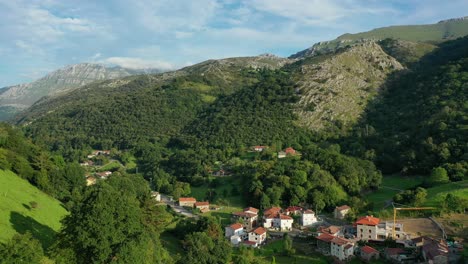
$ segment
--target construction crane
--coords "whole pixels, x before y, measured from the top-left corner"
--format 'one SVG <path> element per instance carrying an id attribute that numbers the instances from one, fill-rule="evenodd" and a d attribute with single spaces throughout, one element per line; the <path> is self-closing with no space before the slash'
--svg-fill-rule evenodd
<path id="1" fill-rule="evenodd" d="M 396 220 L 397 211 L 406 210 L 427 210 L 438 209 L 434 207 L 395 207 L 395 203 L 392 203 L 393 207 L 394 214 L 394 218 L 392 230 L 392 238 L 394 239 L 396 238 L 395 234 Z"/>

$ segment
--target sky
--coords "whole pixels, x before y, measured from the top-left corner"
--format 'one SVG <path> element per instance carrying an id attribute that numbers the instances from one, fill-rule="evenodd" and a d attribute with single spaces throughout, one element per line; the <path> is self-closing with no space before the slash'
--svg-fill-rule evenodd
<path id="1" fill-rule="evenodd" d="M 0 87 L 33 81 L 56 69 L 71 64 L 90 62 L 133 68 L 156 68 L 171 70 L 206 60 L 240 56 L 252 56 L 269 53 L 285 57 L 307 48 L 317 42 L 333 39 L 345 33 L 356 33 L 383 26 L 411 24 L 430 24 L 444 19 L 467 16 L 468 0 L 437 1 L 433 0 L 235 0 L 48 0 L 0 0 Z"/>

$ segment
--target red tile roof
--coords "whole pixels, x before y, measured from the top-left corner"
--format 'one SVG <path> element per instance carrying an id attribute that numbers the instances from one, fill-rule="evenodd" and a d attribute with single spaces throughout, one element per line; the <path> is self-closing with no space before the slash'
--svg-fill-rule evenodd
<path id="1" fill-rule="evenodd" d="M 275 215 L 281 211 L 281 208 L 279 207 L 273 207 L 266 209 L 264 212 L 264 216 L 268 218 L 273 218 L 274 216 Z"/>
<path id="2" fill-rule="evenodd" d="M 238 223 L 236 223 L 229 226 L 229 227 L 234 230 L 240 229 L 243 228 L 242 224 Z"/>
<path id="3" fill-rule="evenodd" d="M 335 237 L 330 241 L 341 246 L 344 245 L 348 244 L 350 242 L 347 240 L 342 238 L 336 237 Z"/>
<path id="4" fill-rule="evenodd" d="M 258 235 L 261 235 L 266 233 L 266 229 L 263 228 L 263 227 L 259 227 L 255 229 L 251 232 L 253 232 Z"/>
<path id="5" fill-rule="evenodd" d="M 331 234 L 332 235 L 338 233 L 341 229 L 341 227 L 337 226 L 331 226 L 327 227 L 323 226 L 321 226 L 318 228 L 318 232 Z"/>
<path id="6" fill-rule="evenodd" d="M 316 213 L 312 210 L 308 209 L 309 210 L 306 210 L 302 213 L 307 214 L 314 214 Z"/>
<path id="7" fill-rule="evenodd" d="M 288 154 L 295 154 L 296 153 L 296 149 L 295 151 L 292 147 L 289 147 L 285 149 L 285 153 Z"/>
<path id="8" fill-rule="evenodd" d="M 336 207 L 336 210 L 340 211 L 348 209 L 349 209 L 351 208 L 347 205 L 341 205 L 343 206 Z"/>
<path id="9" fill-rule="evenodd" d="M 330 242 L 334 237 L 335 239 L 335 237 L 329 234 L 325 233 L 321 234 L 321 235 L 317 237 L 317 239 L 325 242 Z"/>
<path id="10" fill-rule="evenodd" d="M 247 245 L 253 245 L 257 244 L 257 242 L 251 241 L 244 241 L 243 243 Z"/>
<path id="11" fill-rule="evenodd" d="M 351 244 L 349 244 L 345 246 L 345 249 L 348 249 L 354 246 Z"/>
<path id="12" fill-rule="evenodd" d="M 197 207 L 198 206 L 209 206 L 209 202 L 195 202 L 195 206 Z"/>
<path id="13" fill-rule="evenodd" d="M 361 248 L 361 252 L 364 252 L 365 254 L 369 254 L 373 253 L 378 252 L 377 250 L 369 246 L 365 246 Z"/>
<path id="14" fill-rule="evenodd" d="M 355 224 L 358 225 L 362 225 L 375 226 L 379 224 L 380 223 L 380 219 L 372 216 L 364 216 L 366 217 L 361 217 L 361 218 L 357 220 Z"/>
<path id="15" fill-rule="evenodd" d="M 289 216 L 281 214 L 278 214 L 277 218 L 279 218 L 283 220 L 293 220 L 293 218 Z"/>
<path id="16" fill-rule="evenodd" d="M 179 200 L 179 202 L 196 202 L 196 199 L 192 197 L 180 197 Z"/>

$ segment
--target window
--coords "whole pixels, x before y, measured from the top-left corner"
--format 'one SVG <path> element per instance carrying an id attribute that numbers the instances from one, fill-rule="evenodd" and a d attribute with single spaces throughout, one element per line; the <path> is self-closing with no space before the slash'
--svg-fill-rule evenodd
<path id="1" fill-rule="evenodd" d="M 360 232 L 363 232 L 363 229 L 361 227 Z"/>
<path id="2" fill-rule="evenodd" d="M 369 233 L 372 233 L 372 230 L 369 230 Z"/>
<path id="3" fill-rule="evenodd" d="M 369 240 L 371 237 L 371 235 L 369 235 Z"/>

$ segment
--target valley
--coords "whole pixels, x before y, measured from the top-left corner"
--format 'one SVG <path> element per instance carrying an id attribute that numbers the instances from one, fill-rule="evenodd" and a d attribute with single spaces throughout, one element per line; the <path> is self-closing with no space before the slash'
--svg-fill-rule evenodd
<path id="1" fill-rule="evenodd" d="M 329 263 L 334 261 L 353 263 L 403 263 L 402 258 L 415 262 L 428 262 L 437 257 L 443 263 L 464 262 L 467 258 L 468 162 L 467 158 L 468 20 L 464 18 L 427 25 L 386 27 L 355 34 L 345 34 L 332 41 L 319 43 L 286 59 L 269 54 L 211 60 L 167 72 L 148 69 L 142 72 L 123 68 L 81 64 L 58 70 L 31 84 L 8 87 L 0 93 L 0 105 L 9 121 L 0 126 L 0 263 L 23 257 L 16 253 L 20 245 L 32 245 L 23 255 L 30 258 L 30 263 L 120 263 Z M 402 208 L 394 222 L 394 207 Z"/>

